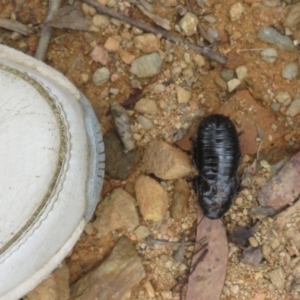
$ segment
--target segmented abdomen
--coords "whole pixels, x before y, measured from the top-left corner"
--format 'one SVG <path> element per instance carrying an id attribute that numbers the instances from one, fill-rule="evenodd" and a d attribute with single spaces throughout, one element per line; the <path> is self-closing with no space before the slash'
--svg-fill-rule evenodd
<path id="1" fill-rule="evenodd" d="M 203 119 L 198 129 L 194 149 L 194 163 L 199 171 L 199 175 L 196 181 L 197 190 L 199 198 L 200 205 L 203 209 L 205 214 L 209 217 L 216 218 L 224 214 L 229 208 L 233 197 L 237 188 L 236 173 L 241 155 L 239 146 L 237 130 L 231 120 L 227 117 L 222 115 L 212 115 Z"/>

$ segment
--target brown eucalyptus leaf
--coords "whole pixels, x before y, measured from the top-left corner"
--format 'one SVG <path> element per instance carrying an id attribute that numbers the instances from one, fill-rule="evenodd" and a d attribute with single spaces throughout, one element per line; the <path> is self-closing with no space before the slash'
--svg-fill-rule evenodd
<path id="1" fill-rule="evenodd" d="M 278 210 L 289 204 L 289 205 L 293 203 L 299 197 L 300 191 L 299 179 L 300 163 L 300 151 L 297 154 L 293 156 L 277 174 L 269 180 L 267 184 L 261 188 L 258 192 L 258 201 L 261 206 L 266 207 L 271 207 Z"/>
<path id="2" fill-rule="evenodd" d="M 193 139 L 195 136 L 200 123 L 201 119 L 200 117 L 196 117 L 193 122 L 191 126 L 188 130 L 186 134 L 184 135 L 182 139 L 176 141 L 176 145 L 183 150 L 187 151 L 191 151 L 193 147 Z"/>
<path id="3" fill-rule="evenodd" d="M 186 300 L 219 300 L 223 287 L 225 279 L 228 254 L 228 246 L 225 228 L 221 220 L 220 219 L 212 220 L 204 217 L 200 223 L 202 216 L 202 212 L 198 218 L 197 235 L 196 240 L 197 242 L 206 237 L 208 243 L 207 248 L 208 252 L 201 262 L 197 265 L 193 266 L 204 251 L 197 253 L 197 247 L 196 245 L 195 254 L 192 261 L 192 268 L 194 270 L 189 277 L 188 285 L 187 289 Z M 199 243 L 198 247 L 200 247 Z"/>

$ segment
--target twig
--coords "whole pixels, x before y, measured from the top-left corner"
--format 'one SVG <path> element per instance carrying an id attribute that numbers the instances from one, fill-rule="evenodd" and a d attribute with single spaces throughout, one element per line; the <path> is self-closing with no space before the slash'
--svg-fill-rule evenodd
<path id="1" fill-rule="evenodd" d="M 39 60 L 44 61 L 46 56 L 46 54 L 48 47 L 52 34 L 53 29 L 51 27 L 45 26 L 44 26 L 41 32 L 39 41 L 34 57 Z M 45 22 L 49 21 L 53 16 L 55 13 L 59 8 L 61 4 L 61 0 L 49 0 L 49 4 L 48 13 L 46 17 Z"/>
<path id="2" fill-rule="evenodd" d="M 250 49 L 240 49 L 236 52 L 245 52 L 258 51 L 262 51 L 266 49 L 267 48 L 254 48 Z"/>
<path id="3" fill-rule="evenodd" d="M 192 266 L 191 271 L 189 275 L 190 275 L 194 272 L 196 268 L 199 264 L 199 263 L 203 261 L 203 260 L 207 254 L 208 253 L 208 249 L 205 249 L 202 254 L 201 254 L 197 260 Z M 196 254 L 197 253 L 203 250 L 206 245 L 202 246 L 199 250 L 197 250 Z"/>
<path id="4" fill-rule="evenodd" d="M 257 152 L 256 161 L 259 161 L 259 156 L 260 150 L 264 140 L 264 134 L 262 130 L 260 129 L 258 125 L 256 125 L 257 130 L 260 141 L 259 146 Z"/>
<path id="5" fill-rule="evenodd" d="M 178 262 L 183 262 L 184 258 L 185 250 L 185 234 L 183 233 L 180 240 L 180 245 L 177 250 L 174 251 L 172 255 L 173 259 L 177 261 Z"/>
<path id="6" fill-rule="evenodd" d="M 199 46 L 192 43 L 181 37 L 172 34 L 162 29 L 153 27 L 150 25 L 130 18 L 124 15 L 110 9 L 99 3 L 94 0 L 81 0 L 88 4 L 96 9 L 98 13 L 107 15 L 111 17 L 122 21 L 138 28 L 144 31 L 152 33 L 156 35 L 160 34 L 164 38 L 172 42 L 186 45 L 188 47 L 192 50 L 205 56 L 213 60 L 222 64 L 227 64 L 227 58 L 215 53 L 208 48 Z"/>
<path id="7" fill-rule="evenodd" d="M 155 245 L 168 246 L 177 247 L 182 245 L 182 242 L 172 242 L 163 240 L 159 240 L 155 239 L 150 236 L 149 235 L 146 239 L 147 246 L 148 245 Z M 184 242 L 185 247 L 186 246 L 190 245 L 194 245 L 196 243 L 194 242 Z"/>
<path id="8" fill-rule="evenodd" d="M 155 245 L 168 246 L 177 247 L 182 245 L 182 242 L 172 242 L 164 240 L 159 240 L 155 239 L 151 236 L 148 236 L 146 239 L 146 243 L 149 245 Z M 205 245 L 207 244 L 207 240 L 206 237 L 197 242 L 190 241 L 184 242 L 184 244 L 185 246 L 194 245 L 197 243 L 202 244 L 200 245 Z"/>
<path id="9" fill-rule="evenodd" d="M 179 290 L 180 296 L 180 300 L 184 299 L 183 298 L 183 290 L 184 286 L 188 283 L 189 279 L 189 278 L 191 275 L 195 270 L 199 263 L 203 261 L 208 252 L 208 249 L 205 249 L 201 254 L 195 263 L 192 267 L 189 273 L 185 276 L 179 280 L 178 281 L 171 289 L 171 291 L 174 291 L 176 287 L 180 286 Z M 206 247 L 204 246 L 197 251 L 203 250 Z"/>

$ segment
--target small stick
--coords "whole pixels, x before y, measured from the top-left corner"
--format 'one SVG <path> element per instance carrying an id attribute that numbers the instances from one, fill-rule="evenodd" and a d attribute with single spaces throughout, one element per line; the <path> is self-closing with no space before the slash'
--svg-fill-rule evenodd
<path id="1" fill-rule="evenodd" d="M 155 239 L 150 236 L 149 235 L 146 239 L 146 243 L 149 245 L 155 245 L 168 246 L 177 247 L 182 245 L 182 242 L 172 242 L 163 240 L 159 240 Z M 200 240 L 201 241 L 195 242 L 190 241 L 184 242 L 184 246 L 195 245 L 195 243 L 198 243 L 202 245 L 206 245 L 207 244 L 207 240 L 206 237 Z"/>
<path id="2" fill-rule="evenodd" d="M 182 245 L 184 243 L 180 242 L 172 242 L 163 240 L 159 240 L 155 239 L 150 236 L 149 235 L 146 239 L 146 243 L 149 245 L 155 245 L 168 246 L 177 247 Z M 184 242 L 185 247 L 186 246 L 190 245 L 194 245 L 196 243 L 194 242 Z"/>
<path id="3" fill-rule="evenodd" d="M 188 282 L 190 276 L 195 270 L 198 264 L 203 261 L 208 252 L 208 249 L 205 249 L 201 254 L 194 265 L 192 267 L 190 272 L 184 277 L 179 280 L 171 289 L 171 291 L 174 291 L 177 286 L 180 286 L 179 290 L 180 296 L 180 300 L 184 299 L 183 298 L 183 289 L 184 287 Z M 203 248 L 202 246 L 201 251 Z"/>
<path id="4" fill-rule="evenodd" d="M 124 15 L 110 9 L 94 0 L 81 0 L 88 4 L 96 9 L 98 13 L 107 15 L 114 18 L 138 28 L 144 31 L 152 33 L 156 35 L 160 35 L 164 38 L 171 41 L 171 42 L 183 44 L 190 48 L 190 49 L 207 57 L 214 61 L 218 62 L 222 64 L 227 64 L 227 58 L 218 54 L 217 54 L 212 51 L 207 47 L 202 47 L 194 44 L 179 36 L 174 35 L 160 28 L 156 28 L 150 25 L 130 18 Z"/>
<path id="5" fill-rule="evenodd" d="M 44 61 L 45 59 L 48 47 L 52 34 L 53 29 L 52 28 L 48 26 L 44 26 L 41 32 L 40 37 L 34 57 L 39 60 Z M 50 20 L 59 8 L 61 4 L 61 0 L 49 0 L 49 4 L 48 13 L 44 22 L 44 23 Z"/>
<path id="6" fill-rule="evenodd" d="M 185 234 L 183 233 L 180 240 L 180 245 L 177 250 L 174 251 L 172 255 L 173 259 L 177 261 L 178 262 L 183 262 L 184 258 L 185 250 Z"/>
<path id="7" fill-rule="evenodd" d="M 245 52 L 258 51 L 262 51 L 266 49 L 267 48 L 253 48 L 251 49 L 240 49 L 236 51 L 239 52 Z"/>

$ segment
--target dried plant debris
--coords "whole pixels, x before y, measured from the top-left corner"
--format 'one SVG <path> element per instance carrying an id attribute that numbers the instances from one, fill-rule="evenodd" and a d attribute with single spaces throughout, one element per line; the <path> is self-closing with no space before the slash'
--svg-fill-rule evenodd
<path id="1" fill-rule="evenodd" d="M 245 168 L 242 177 L 241 182 L 241 186 L 244 187 L 251 187 L 253 183 L 253 178 L 256 173 L 257 169 L 257 161 L 258 160 L 254 159 L 253 163 Z"/>
<path id="2" fill-rule="evenodd" d="M 258 193 L 258 200 L 261 206 L 270 207 L 275 208 L 273 209 L 278 210 L 288 205 L 292 204 L 295 200 L 299 198 L 300 191 L 299 180 L 300 156 L 300 152 L 290 159 L 281 170 L 277 174 L 277 175 L 271 178 L 266 185 L 261 188 Z"/>
<path id="3" fill-rule="evenodd" d="M 145 0 L 139 0 L 139 1 L 144 8 L 148 11 L 152 13 L 154 10 L 152 5 L 150 4 Z M 130 1 L 133 3 L 135 2 L 136 1 L 132 0 Z M 133 2 L 131 1 L 135 1 Z"/>
<path id="4" fill-rule="evenodd" d="M 174 251 L 172 256 L 174 260 L 178 261 L 179 262 L 183 262 L 184 258 L 185 250 L 185 234 L 182 234 L 180 242 L 180 245 L 177 250 Z"/>
<path id="5" fill-rule="evenodd" d="M 34 30 L 32 27 L 30 27 L 25 25 L 20 22 L 13 20 L 8 19 L 0 18 L 0 27 L 5 29 L 20 33 L 22 35 L 27 36 L 35 31 Z"/>
<path id="6" fill-rule="evenodd" d="M 260 219 L 270 216 L 274 215 L 277 212 L 271 207 L 255 207 L 250 210 L 251 215 L 255 218 Z"/>
<path id="7" fill-rule="evenodd" d="M 151 19 L 153 21 L 159 26 L 163 28 L 168 31 L 171 30 L 170 21 L 166 19 L 160 17 L 152 13 L 147 10 L 141 5 L 137 5 L 137 6 L 141 12 Z"/>
<path id="8" fill-rule="evenodd" d="M 164 38 L 172 42 L 184 44 L 192 50 L 201 54 L 213 60 L 222 64 L 227 64 L 227 58 L 216 53 L 206 47 L 202 47 L 197 45 L 190 42 L 186 39 L 182 37 L 172 34 L 165 30 L 158 28 L 156 28 L 150 25 L 140 21 L 134 20 L 126 16 L 108 8 L 102 5 L 94 0 L 84 0 L 82 1 L 90 5 L 96 9 L 98 13 L 107 15 L 113 18 L 117 19 L 130 25 L 138 28 L 146 32 L 152 33 L 156 35 L 160 35 Z"/>
<path id="9" fill-rule="evenodd" d="M 231 242 L 238 246 L 238 247 L 243 248 L 247 246 L 248 244 L 248 240 L 254 233 L 257 228 L 257 225 L 256 225 L 249 229 L 241 226 L 236 226 L 232 232 L 229 238 Z"/>
<path id="10" fill-rule="evenodd" d="M 207 248 L 193 256 L 192 263 L 193 271 L 189 277 L 186 300 L 198 299 L 213 300 L 219 300 L 223 287 L 225 279 L 226 270 L 228 255 L 228 249 L 227 238 L 225 228 L 221 220 L 212 220 L 205 217 L 198 223 L 196 240 L 200 241 L 203 237 L 207 237 Z M 205 252 L 206 254 L 202 261 L 198 261 Z M 198 221 L 203 217 L 199 215 Z M 195 250 L 195 254 L 198 248 L 202 246 L 198 246 Z"/>
<path id="11" fill-rule="evenodd" d="M 79 6 L 64 6 L 57 11 L 52 18 L 45 23 L 45 25 L 50 26 L 56 28 L 77 30 L 88 31 L 91 24 L 88 20 L 83 14 Z"/>
<path id="12" fill-rule="evenodd" d="M 127 152 L 134 149 L 135 147 L 134 141 L 132 137 L 131 131 L 129 123 L 129 118 L 127 112 L 120 104 L 116 103 L 112 103 L 111 106 L 111 111 L 114 123 L 119 136 L 122 141 L 124 146 L 124 150 Z"/>
<path id="13" fill-rule="evenodd" d="M 123 107 L 129 109 L 127 108 L 132 108 L 138 100 L 142 97 L 143 93 L 143 89 L 134 89 L 133 94 L 132 92 L 129 96 L 122 104 Z"/>

